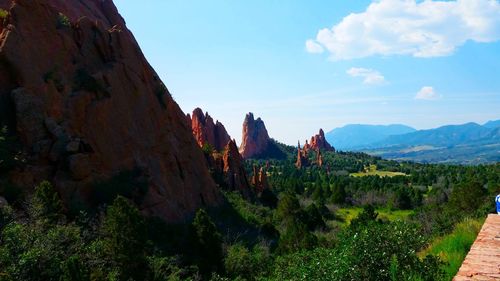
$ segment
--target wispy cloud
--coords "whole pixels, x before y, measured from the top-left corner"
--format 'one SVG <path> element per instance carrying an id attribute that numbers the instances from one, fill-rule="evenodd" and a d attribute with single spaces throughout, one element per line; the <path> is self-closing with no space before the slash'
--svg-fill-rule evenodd
<path id="1" fill-rule="evenodd" d="M 382 0 L 371 3 L 365 12 L 347 15 L 340 22 L 331 28 L 320 29 L 315 39 L 306 40 L 306 49 L 312 53 L 320 53 L 326 48 L 333 60 L 343 60 L 367 57 L 375 55 L 389 56 L 394 55 L 410 55 L 416 57 L 434 57 L 450 55 L 459 47 L 467 41 L 484 42 L 492 42 L 500 40 L 500 2 L 495 0 L 419 1 L 413 0 Z"/>
<path id="2" fill-rule="evenodd" d="M 362 68 L 356 68 L 354 67 L 349 69 L 346 73 L 351 76 L 354 77 L 360 77 L 364 79 L 362 83 L 372 85 L 382 84 L 385 82 L 385 78 L 381 73 L 377 71 L 372 69 Z"/>
<path id="3" fill-rule="evenodd" d="M 420 100 L 435 100 L 439 98 L 440 97 L 436 92 L 433 87 L 429 86 L 423 86 L 420 91 L 416 94 L 415 99 Z"/>

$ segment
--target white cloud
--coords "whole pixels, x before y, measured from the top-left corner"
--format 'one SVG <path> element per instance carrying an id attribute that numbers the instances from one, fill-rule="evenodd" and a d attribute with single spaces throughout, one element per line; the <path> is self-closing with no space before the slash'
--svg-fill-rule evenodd
<path id="1" fill-rule="evenodd" d="M 324 52 L 324 48 L 319 44 L 317 43 L 313 40 L 307 40 L 306 43 L 306 48 L 307 52 L 312 53 L 322 53 Z"/>
<path id="2" fill-rule="evenodd" d="M 333 60 L 343 60 L 367 57 L 375 55 L 389 56 L 394 55 L 410 55 L 416 57 L 433 57 L 450 55 L 459 47 L 467 41 L 472 41 L 486 43 L 500 40 L 500 1 L 494 0 L 421 1 L 411 0 L 379 0 L 370 4 L 365 12 L 351 14 L 343 18 L 341 22 L 330 28 L 321 29 L 318 33 L 315 40 L 307 40 L 306 45 L 311 46 L 313 50 L 319 50 L 318 45 L 327 50 Z"/>
<path id="3" fill-rule="evenodd" d="M 420 91 L 416 94 L 415 99 L 420 100 L 435 100 L 439 98 L 439 96 L 436 92 L 433 87 L 427 86 L 423 86 Z"/>
<path id="4" fill-rule="evenodd" d="M 363 84 L 369 84 L 373 85 L 378 84 L 382 84 L 386 81 L 385 80 L 384 76 L 379 72 L 375 70 L 371 69 L 361 68 L 354 68 L 354 67 L 347 70 L 347 74 L 353 77 L 360 77 L 364 78 Z"/>

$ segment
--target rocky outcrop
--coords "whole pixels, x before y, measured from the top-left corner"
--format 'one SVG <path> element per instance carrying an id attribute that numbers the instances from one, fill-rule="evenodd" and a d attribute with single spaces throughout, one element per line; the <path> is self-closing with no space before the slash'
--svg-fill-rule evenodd
<path id="1" fill-rule="evenodd" d="M 318 167 L 322 167 L 323 165 L 323 157 L 321 152 L 322 151 L 318 149 L 316 152 L 316 164 Z"/>
<path id="2" fill-rule="evenodd" d="M 306 140 L 306 144 L 304 146 L 304 150 L 310 151 L 309 150 L 317 151 L 318 149 L 324 151 L 335 151 L 335 150 L 327 141 L 325 137 L 324 132 L 321 128 L 318 134 L 312 137 L 309 143 Z"/>
<path id="3" fill-rule="evenodd" d="M 235 140 L 231 140 L 224 149 L 223 160 L 223 166 L 224 180 L 229 190 L 238 191 L 245 195 L 249 196 L 251 192 L 250 191 L 248 179 L 244 166 L 244 161 L 239 152 L 236 144 Z"/>
<path id="4" fill-rule="evenodd" d="M 239 151 L 244 159 L 248 159 L 252 158 L 259 159 L 267 159 L 269 158 L 282 159 L 286 158 L 286 154 L 279 148 L 275 141 L 270 138 L 264 123 L 261 118 L 255 120 L 253 113 L 248 113 L 245 118 L 243 125 L 242 136 L 242 142 Z"/>
<path id="5" fill-rule="evenodd" d="M 231 140 L 223 124 L 218 121 L 214 122 L 212 117 L 207 113 L 204 114 L 200 108 L 196 108 L 191 115 L 187 115 L 188 121 L 191 125 L 193 134 L 199 146 L 203 147 L 208 144 L 213 150 L 204 150 L 209 169 L 212 171 L 212 175 L 217 184 L 224 189 L 232 191 L 238 191 L 248 197 L 251 193 L 249 182 L 244 166 L 244 161 L 239 152 L 235 140 Z"/>
<path id="6" fill-rule="evenodd" d="M 317 166 L 318 167 L 322 167 L 323 165 L 323 157 L 320 149 L 317 149 L 314 151 L 315 155 L 315 160 L 311 163 L 310 159 L 309 158 L 309 154 L 311 149 L 306 149 L 305 145 L 303 149 L 301 149 L 300 142 L 298 144 L 297 155 L 297 159 L 295 165 L 298 169 L 311 166 L 311 164 L 313 164 Z M 308 145 L 307 141 L 306 142 L 306 146 L 307 144 Z"/>
<path id="7" fill-rule="evenodd" d="M 297 158 L 295 165 L 298 169 L 300 169 L 304 167 L 308 167 L 310 165 L 308 157 L 308 151 L 304 149 L 301 149 L 300 141 L 299 143 L 298 141 Z M 307 140 L 306 143 L 307 145 Z"/>
<path id="8" fill-rule="evenodd" d="M 111 0 L 0 0 L 0 8 L 7 10 L 9 14 L 2 20 L 0 42 L 0 123 L 8 126 L 11 132 L 16 132 L 29 157 L 24 168 L 12 173 L 11 178 L 20 186 L 33 186 L 42 180 L 51 180 L 67 202 L 82 189 L 96 181 L 112 177 L 121 171 L 139 169 L 148 182 L 148 190 L 140 207 L 144 213 L 159 216 L 169 221 L 181 220 L 202 206 L 217 204 L 221 198 L 204 162 L 202 153 L 194 139 L 186 117 L 143 55 L 137 43 Z"/>
<path id="9" fill-rule="evenodd" d="M 269 189 L 269 185 L 267 179 L 267 173 L 263 167 L 262 166 L 259 170 L 256 165 L 253 168 L 253 173 L 252 177 L 251 182 L 254 187 L 257 194 L 262 194 L 263 190 Z"/>
<path id="10" fill-rule="evenodd" d="M 231 141 L 230 137 L 222 123 L 218 121 L 214 122 L 212 118 L 208 113 L 204 114 L 200 108 L 196 108 L 193 112 L 191 118 L 191 125 L 193 134 L 196 140 L 200 147 L 202 147 L 206 144 L 211 145 L 214 149 L 218 151 L 222 151 L 226 145 Z"/>

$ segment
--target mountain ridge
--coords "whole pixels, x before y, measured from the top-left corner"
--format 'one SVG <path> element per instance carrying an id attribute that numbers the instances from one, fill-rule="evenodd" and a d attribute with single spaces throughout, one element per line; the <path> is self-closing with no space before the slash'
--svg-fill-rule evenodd
<path id="1" fill-rule="evenodd" d="M 342 130 L 336 129 L 327 134 L 327 139 L 338 146 L 340 149 L 366 152 L 366 153 L 394 160 L 414 161 L 418 162 L 439 163 L 472 164 L 495 162 L 500 161 L 500 120 L 487 121 L 483 125 L 473 122 L 456 125 L 446 125 L 432 129 L 420 130 L 416 130 L 412 132 L 385 136 L 381 138 L 380 135 L 370 136 L 370 129 L 377 128 L 381 126 L 367 125 L 349 125 L 342 128 L 363 128 L 366 130 L 358 135 L 364 135 L 364 142 L 351 141 L 349 146 L 338 145 L 339 140 L 332 139 L 332 132 L 336 131 L 337 136 L 342 144 L 342 138 L 348 139 L 353 136 L 341 136 Z"/>

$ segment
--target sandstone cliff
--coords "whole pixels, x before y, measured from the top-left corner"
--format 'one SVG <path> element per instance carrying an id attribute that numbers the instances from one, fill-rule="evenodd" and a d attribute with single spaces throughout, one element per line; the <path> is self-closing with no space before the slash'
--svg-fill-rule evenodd
<path id="1" fill-rule="evenodd" d="M 244 159 L 254 158 L 257 159 L 266 159 L 270 158 L 281 159 L 287 158 L 285 154 L 277 145 L 275 141 L 270 138 L 264 123 L 261 118 L 255 120 L 253 113 L 248 113 L 245 118 L 243 125 L 242 136 L 242 142 L 239 151 Z"/>
<path id="2" fill-rule="evenodd" d="M 192 135 L 191 129 L 184 115 L 143 55 L 137 43 L 111 0 L 0 0 L 0 7 L 9 13 L 0 23 L 0 122 L 17 133 L 29 157 L 25 166 L 12 173 L 12 179 L 16 184 L 29 187 L 44 179 L 52 180 L 67 201 L 97 180 L 109 178 L 121 171 L 137 169 L 147 178 L 148 190 L 141 207 L 144 213 L 159 216 L 170 221 L 183 219 L 201 206 L 218 204 L 220 196 L 203 160 L 203 155 Z"/>

